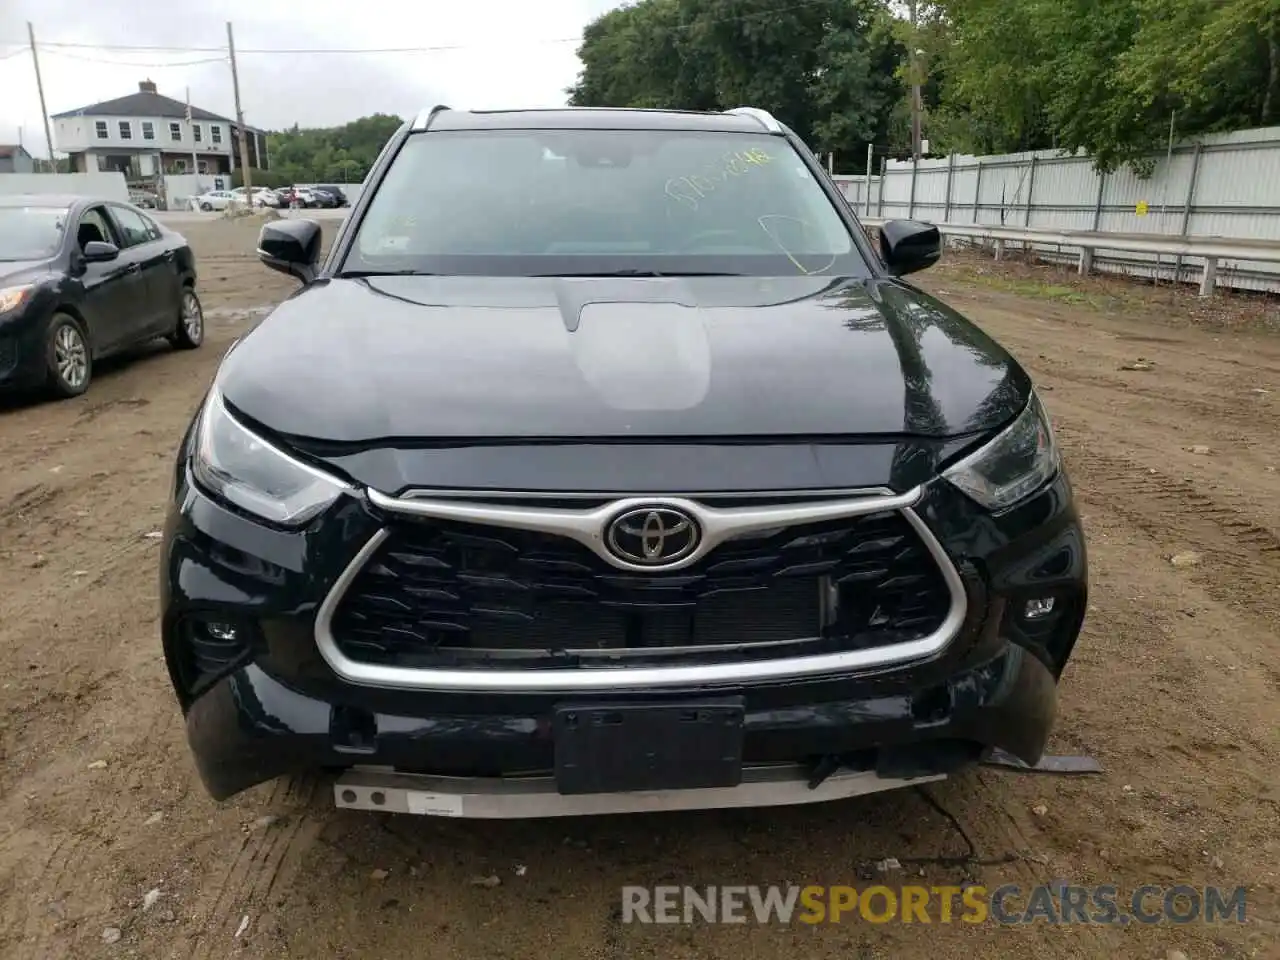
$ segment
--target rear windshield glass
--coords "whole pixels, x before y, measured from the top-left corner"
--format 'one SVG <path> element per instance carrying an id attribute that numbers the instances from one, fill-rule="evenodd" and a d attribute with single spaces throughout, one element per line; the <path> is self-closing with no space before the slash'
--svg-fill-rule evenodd
<path id="1" fill-rule="evenodd" d="M 867 267 L 830 200 L 796 151 L 783 138 L 762 134 L 685 131 L 563 130 L 441 131 L 411 136 L 394 160 L 361 223 L 341 271 L 390 271 L 482 275 L 552 275 L 605 273 L 720 273 L 761 276 L 814 275 L 868 275 Z"/>
<path id="2" fill-rule="evenodd" d="M 67 217 L 67 210 L 55 207 L 0 207 L 0 261 L 38 260 L 54 256 L 60 248 Z"/>

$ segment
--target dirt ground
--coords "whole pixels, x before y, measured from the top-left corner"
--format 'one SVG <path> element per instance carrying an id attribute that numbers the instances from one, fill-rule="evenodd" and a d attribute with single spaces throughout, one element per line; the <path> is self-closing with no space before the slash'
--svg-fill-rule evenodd
<path id="1" fill-rule="evenodd" d="M 1280 315 L 1278 303 L 1236 298 L 1209 315 L 1194 298 L 1116 281 L 1077 282 L 1064 273 L 957 255 L 921 279 L 1014 350 L 1045 389 L 1091 537 L 1092 592 L 1086 631 L 1064 680 L 1055 751 L 1096 755 L 1107 771 L 1097 778 L 1046 778 L 986 769 L 921 790 L 795 810 L 488 824 L 336 812 L 321 780 L 270 783 L 219 806 L 198 785 L 161 659 L 156 622 L 157 546 L 173 449 L 224 348 L 292 286 L 250 260 L 253 227 L 221 221 L 183 227 L 201 255 L 209 334 L 203 350 L 181 354 L 160 346 L 103 368 L 88 395 L 70 402 L 0 405 L 0 957 L 99 957 L 492 958 L 999 958 L 1010 957 L 1259 958 L 1280 956 L 1280 338 L 1259 329 Z M 637 926 L 618 922 L 622 884 L 864 883 L 885 856 L 903 865 L 887 883 L 1071 883 L 1248 885 L 1248 924 L 1006 928 L 997 939 L 995 925 Z"/>

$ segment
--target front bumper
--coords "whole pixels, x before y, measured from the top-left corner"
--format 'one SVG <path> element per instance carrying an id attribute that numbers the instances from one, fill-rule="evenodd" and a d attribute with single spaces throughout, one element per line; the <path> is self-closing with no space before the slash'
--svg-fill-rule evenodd
<path id="1" fill-rule="evenodd" d="M 383 523 L 369 504 L 352 500 L 302 534 L 273 531 L 233 513 L 193 488 L 180 465 L 164 543 L 161 588 L 165 653 L 197 766 L 209 793 L 218 800 L 281 775 L 318 768 L 391 768 L 414 776 L 487 777 L 544 774 L 555 767 L 552 718 L 558 703 L 670 703 L 711 692 L 741 696 L 745 707 L 743 765 L 835 763 L 845 770 L 873 771 L 886 780 L 930 777 L 972 763 L 996 746 L 1030 763 L 1040 758 L 1054 721 L 1057 683 L 1079 633 L 1086 602 L 1086 560 L 1083 536 L 1064 475 L 1012 512 L 996 518 L 981 513 L 947 484 L 931 485 L 916 508 L 965 580 L 966 619 L 945 649 L 921 662 L 862 671 L 699 687 L 578 691 L 570 696 L 552 691 L 428 690 L 353 684 L 336 674 L 317 648 L 315 626 L 323 601 L 359 549 Z M 183 626 L 193 618 L 236 624 L 249 640 L 193 685 L 189 665 L 193 645 Z M 1053 597 L 1057 613 L 1046 623 L 1024 618 L 1028 599 Z"/>
<path id="2" fill-rule="evenodd" d="M 554 762 L 550 712 L 543 705 L 512 702 L 501 712 L 461 713 L 430 710 L 429 698 L 415 714 L 368 712 L 355 711 L 291 689 L 252 663 L 227 676 L 194 703 L 186 718 L 188 736 L 203 783 L 217 800 L 281 775 L 326 767 L 380 767 L 461 775 L 498 775 L 551 770 Z M 748 699 L 744 760 L 750 764 L 786 763 L 827 756 L 840 757 L 848 769 L 873 771 L 882 778 L 909 779 L 944 774 L 979 759 L 988 747 L 997 746 L 1023 758 L 1038 759 L 1051 730 L 1056 710 L 1056 681 L 1046 665 L 1020 648 L 1012 645 L 996 659 L 921 691 L 854 698 L 792 702 L 773 706 Z"/>
<path id="3" fill-rule="evenodd" d="M 49 318 L 41 315 L 41 311 L 29 306 L 23 309 L 29 314 L 0 323 L 0 391 L 14 391 L 30 389 L 43 384 L 49 374 L 45 354 L 45 339 Z"/>

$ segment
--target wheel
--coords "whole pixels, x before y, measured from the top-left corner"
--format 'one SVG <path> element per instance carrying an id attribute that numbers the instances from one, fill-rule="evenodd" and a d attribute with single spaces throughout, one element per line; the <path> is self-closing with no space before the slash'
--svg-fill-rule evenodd
<path id="1" fill-rule="evenodd" d="M 206 212 L 210 212 L 214 209 L 211 204 L 207 202 L 202 202 L 200 205 L 201 210 Z"/>
<path id="2" fill-rule="evenodd" d="M 189 286 L 184 286 L 182 296 L 179 318 L 175 329 L 168 339 L 176 349 L 190 350 L 200 347 L 204 337 L 204 328 L 202 308 L 198 297 L 193 288 Z"/>
<path id="3" fill-rule="evenodd" d="M 92 358 L 85 332 L 78 319 L 64 313 L 56 313 L 51 322 L 47 337 L 47 388 L 57 398 L 69 398 L 83 394 L 89 385 L 92 373 Z"/>

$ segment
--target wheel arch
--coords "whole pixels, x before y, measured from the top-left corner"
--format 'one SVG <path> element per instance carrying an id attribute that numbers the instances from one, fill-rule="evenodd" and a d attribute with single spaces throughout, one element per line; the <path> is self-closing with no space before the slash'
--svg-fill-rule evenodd
<path id="1" fill-rule="evenodd" d="M 65 314 L 76 320 L 80 325 L 86 337 L 93 358 L 97 359 L 99 352 L 99 346 L 96 340 L 95 335 L 83 313 L 76 304 L 66 301 L 56 303 L 49 315 L 49 324 L 51 325 L 58 314 Z M 48 336 L 48 331 L 46 327 L 46 336 Z"/>

